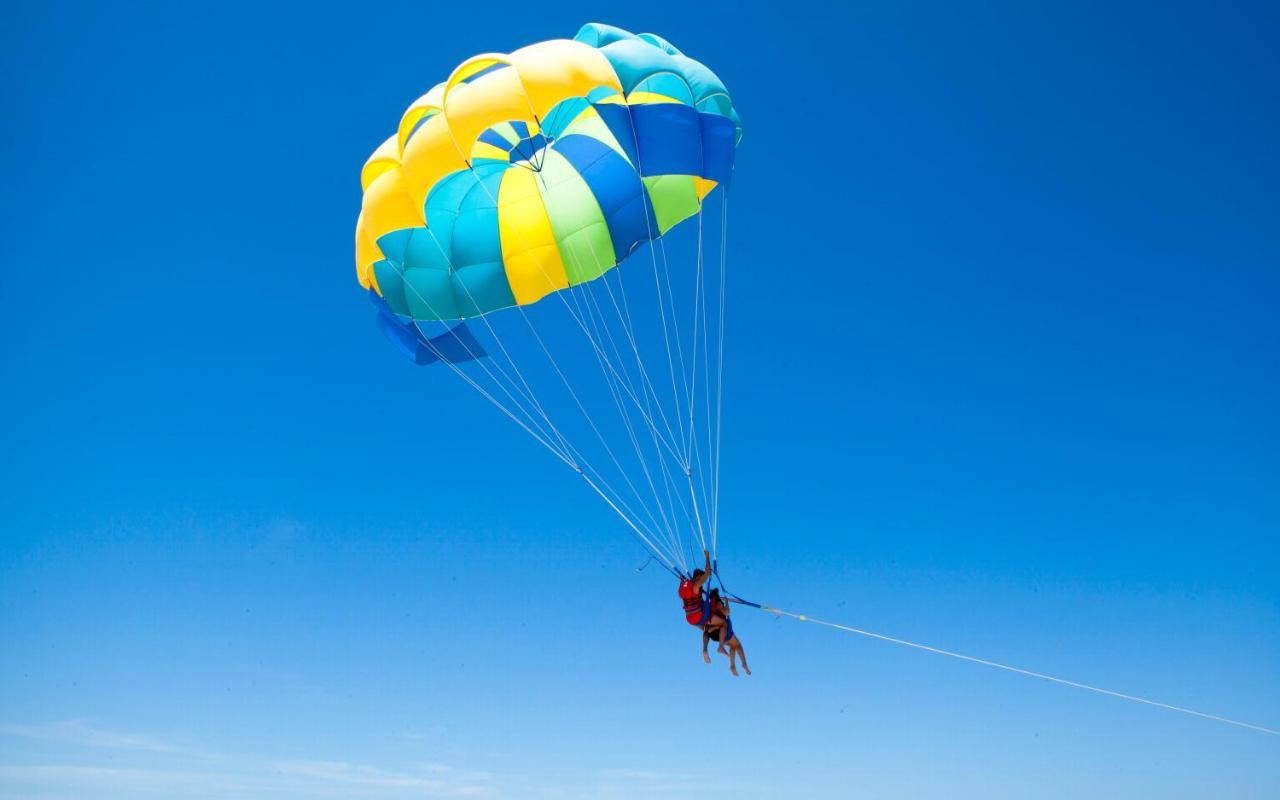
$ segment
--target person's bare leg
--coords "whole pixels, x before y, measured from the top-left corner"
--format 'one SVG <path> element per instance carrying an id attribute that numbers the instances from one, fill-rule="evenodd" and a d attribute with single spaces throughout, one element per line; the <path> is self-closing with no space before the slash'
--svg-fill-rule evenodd
<path id="1" fill-rule="evenodd" d="M 735 637 L 731 646 L 737 653 L 741 661 L 743 669 L 749 677 L 752 673 L 747 664 L 745 656 L 745 651 L 742 646 L 740 641 Z"/>
<path id="2" fill-rule="evenodd" d="M 709 664 L 711 661 L 708 651 L 708 644 L 710 637 L 705 628 L 702 632 L 702 655 L 704 662 Z"/>
<path id="3" fill-rule="evenodd" d="M 728 655 L 726 648 L 726 641 L 725 633 L 727 629 L 727 621 L 722 617 L 714 615 L 709 623 L 709 627 L 713 630 L 719 630 L 719 639 L 718 652 L 722 654 Z"/>
<path id="4" fill-rule="evenodd" d="M 738 649 L 735 645 L 736 637 L 730 641 L 729 645 L 730 671 L 734 676 L 738 676 L 739 674 L 736 667 L 735 659 Z"/>

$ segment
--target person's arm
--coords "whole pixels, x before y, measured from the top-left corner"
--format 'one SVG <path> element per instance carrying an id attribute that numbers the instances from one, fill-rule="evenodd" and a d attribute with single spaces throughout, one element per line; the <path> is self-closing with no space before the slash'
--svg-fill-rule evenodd
<path id="1" fill-rule="evenodd" d="M 709 579 L 712 567 L 709 551 L 704 549 L 705 565 L 702 576 L 694 582 L 694 588 L 700 588 Z"/>

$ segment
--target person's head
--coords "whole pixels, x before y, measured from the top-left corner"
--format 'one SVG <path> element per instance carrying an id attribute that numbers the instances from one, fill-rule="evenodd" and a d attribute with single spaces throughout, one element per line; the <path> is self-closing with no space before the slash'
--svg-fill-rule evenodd
<path id="1" fill-rule="evenodd" d="M 718 588 L 712 588 L 709 593 L 709 598 L 713 601 L 718 601 L 720 598 L 720 593 Z"/>
<path id="2" fill-rule="evenodd" d="M 694 568 L 691 578 L 696 581 L 700 578 L 705 574 L 704 570 L 699 568 Z"/>

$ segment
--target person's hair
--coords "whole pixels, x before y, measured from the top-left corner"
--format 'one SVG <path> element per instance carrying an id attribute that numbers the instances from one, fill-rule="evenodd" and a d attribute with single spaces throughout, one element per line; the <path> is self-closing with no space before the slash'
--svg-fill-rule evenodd
<path id="1" fill-rule="evenodd" d="M 720 593 L 718 588 L 712 588 L 709 593 L 709 597 L 719 599 Z"/>
<path id="2" fill-rule="evenodd" d="M 695 568 L 692 574 L 692 578 L 696 579 L 703 574 L 705 574 L 703 569 L 699 568 Z"/>

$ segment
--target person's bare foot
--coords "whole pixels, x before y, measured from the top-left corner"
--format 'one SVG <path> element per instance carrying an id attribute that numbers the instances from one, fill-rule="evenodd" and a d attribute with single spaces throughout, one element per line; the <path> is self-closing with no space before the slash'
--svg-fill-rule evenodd
<path id="1" fill-rule="evenodd" d="M 730 669 L 731 673 L 735 676 L 739 676 L 736 666 L 731 664 Z"/>
<path id="2" fill-rule="evenodd" d="M 752 674 L 749 668 L 744 664 L 743 668 L 747 676 L 749 676 Z"/>
<path id="3" fill-rule="evenodd" d="M 709 664 L 711 663 L 711 659 L 708 653 L 704 651 L 702 654 L 704 659 L 705 663 Z"/>

